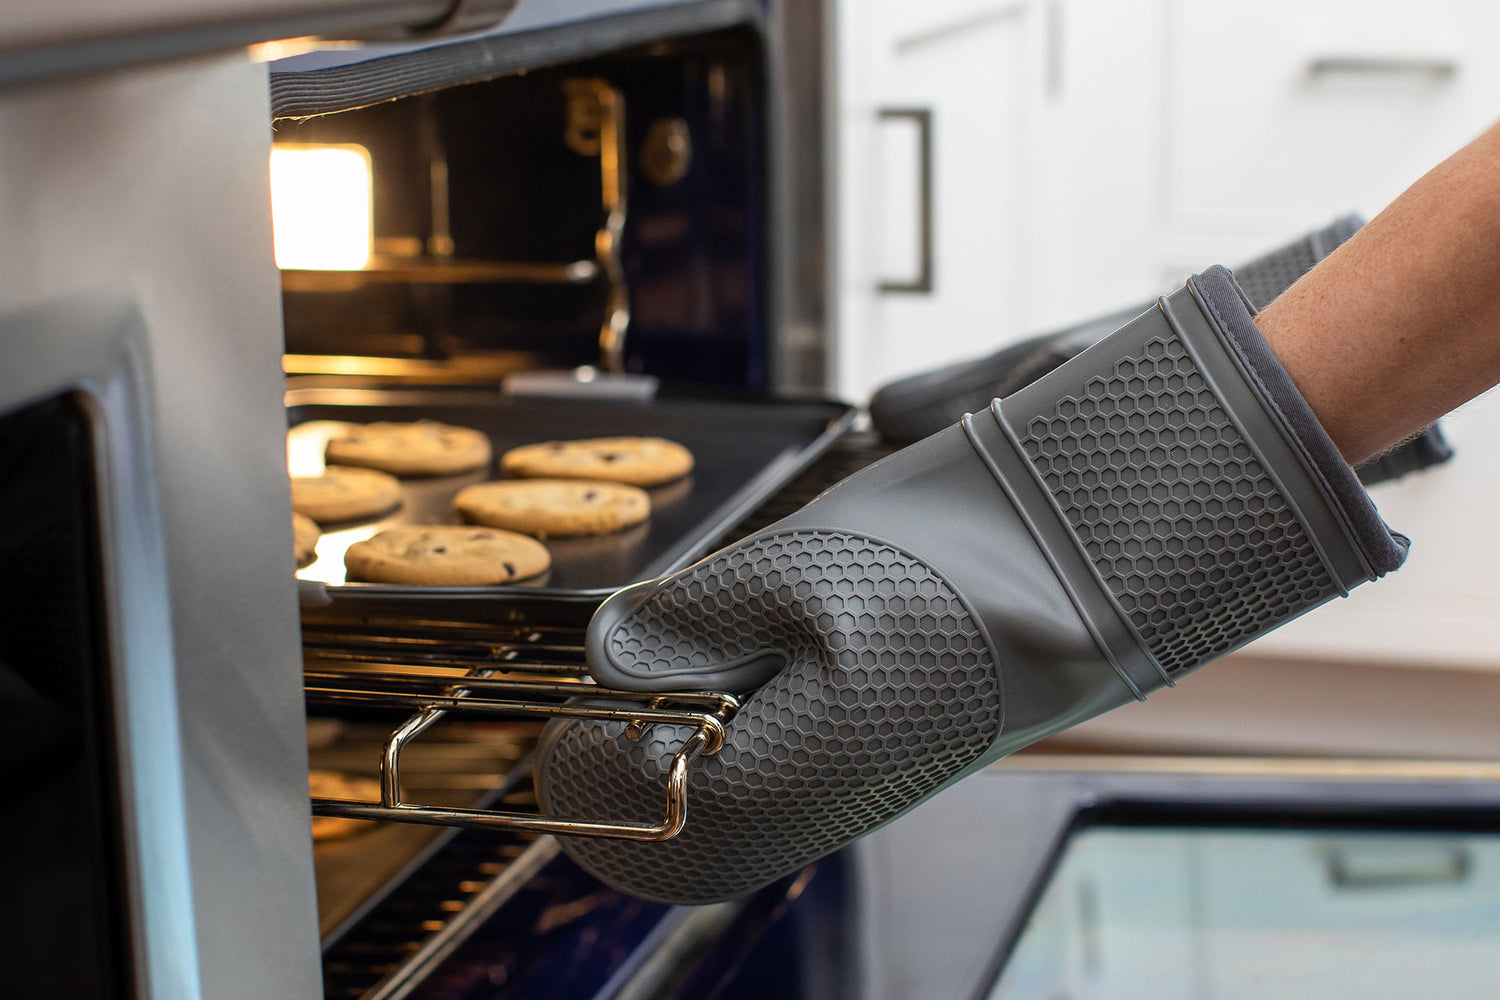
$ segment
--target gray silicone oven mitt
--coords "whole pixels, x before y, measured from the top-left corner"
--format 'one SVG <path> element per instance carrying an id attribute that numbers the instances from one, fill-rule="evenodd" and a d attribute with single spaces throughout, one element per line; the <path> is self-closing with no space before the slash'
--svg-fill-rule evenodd
<path id="1" fill-rule="evenodd" d="M 1024 340 L 987 355 L 899 379 L 876 390 L 868 405 L 873 425 L 888 441 L 911 442 L 937 432 L 969 412 L 986 407 L 992 398 L 1007 396 L 1050 371 L 1110 333 L 1144 309 L 1142 305 Z M 1234 275 L 1254 309 L 1266 306 L 1360 229 L 1364 220 L 1351 213 L 1234 269 Z M 1360 466 L 1357 472 L 1366 486 L 1395 479 L 1449 460 L 1453 454 L 1437 423 L 1385 455 Z"/>
<path id="2" fill-rule="evenodd" d="M 1408 542 L 1390 531 L 1254 326 L 1247 303 L 1228 271 L 1214 267 L 1073 360 L 1000 402 L 862 471 L 773 526 L 675 575 L 622 590 L 603 604 L 587 632 L 589 667 L 601 684 L 640 690 L 725 689 L 749 694 L 718 754 L 693 762 L 686 827 L 674 840 L 656 843 L 564 838 L 564 847 L 583 867 L 622 890 L 652 899 L 695 904 L 743 895 L 884 824 L 959 778 L 1022 746 L 1147 693 L 1402 562 Z M 668 761 L 689 731 L 660 725 L 633 743 L 618 723 L 561 721 L 549 724 L 538 752 L 540 793 L 549 814 L 658 822 Z"/>

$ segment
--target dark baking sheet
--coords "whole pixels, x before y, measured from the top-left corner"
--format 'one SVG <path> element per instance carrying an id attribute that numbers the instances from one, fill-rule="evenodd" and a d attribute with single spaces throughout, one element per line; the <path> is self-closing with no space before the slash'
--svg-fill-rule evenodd
<path id="1" fill-rule="evenodd" d="M 854 409 L 840 402 L 663 398 L 646 403 L 515 398 L 493 393 L 428 390 L 306 390 L 288 393 L 289 447 L 293 474 L 312 474 L 321 449 L 315 445 L 337 429 L 336 423 L 428 419 L 479 429 L 489 435 L 495 452 L 494 468 L 466 475 L 403 480 L 407 503 L 387 518 L 326 532 L 318 547 L 319 561 L 297 574 L 306 581 L 320 581 L 334 600 L 369 597 L 462 598 L 510 594 L 605 594 L 627 584 L 668 572 L 701 557 L 713 540 L 827 449 L 852 424 Z M 614 535 L 546 541 L 554 562 L 547 576 L 520 584 L 492 587 L 420 587 L 345 582 L 341 556 L 348 545 L 384 527 L 401 523 L 457 523 L 450 506 L 452 496 L 465 485 L 497 477 L 499 456 L 510 448 L 539 441 L 621 435 L 665 437 L 679 442 L 693 452 L 696 468 L 686 479 L 651 490 L 654 511 L 649 523 Z"/>

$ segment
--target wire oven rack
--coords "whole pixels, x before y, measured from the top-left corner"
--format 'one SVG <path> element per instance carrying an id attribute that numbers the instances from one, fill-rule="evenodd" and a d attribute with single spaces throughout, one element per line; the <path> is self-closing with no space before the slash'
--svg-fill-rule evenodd
<path id="1" fill-rule="evenodd" d="M 674 837 L 686 823 L 688 770 L 693 759 L 716 754 L 723 744 L 725 725 L 740 705 L 732 694 L 709 692 L 642 693 L 613 690 L 596 684 L 583 671 L 584 652 L 575 630 L 446 624 L 437 636 L 395 635 L 304 626 L 305 691 L 309 704 L 382 709 L 409 709 L 413 713 L 386 738 L 380 754 L 380 802 L 312 797 L 313 815 L 488 830 L 496 829 L 658 842 Z M 649 725 L 670 724 L 694 729 L 673 755 L 664 791 L 664 818 L 657 824 L 557 818 L 530 813 L 434 806 L 404 800 L 401 787 L 402 752 L 427 729 L 449 716 L 487 719 L 560 718 L 624 721 L 626 738 L 639 741 Z"/>
<path id="2" fill-rule="evenodd" d="M 456 827 L 659 841 L 674 837 L 686 823 L 688 770 L 694 760 L 719 751 L 726 726 L 741 705 L 735 695 L 713 692 L 642 693 L 613 690 L 594 683 L 585 673 L 583 637 L 588 615 L 575 608 L 556 622 L 544 624 L 520 611 L 515 622 L 426 621 L 411 617 L 365 617 L 358 622 L 304 619 L 303 638 L 307 699 L 313 704 L 359 708 L 411 709 L 412 713 L 386 738 L 380 754 L 380 802 L 312 798 L 314 815 Z M 626 721 L 626 738 L 639 739 L 649 725 L 668 724 L 694 727 L 673 757 L 663 794 L 665 816 L 658 824 L 566 819 L 526 813 L 428 806 L 401 798 L 401 754 L 425 730 L 450 715 L 474 718 L 582 718 Z M 894 450 L 868 431 L 847 434 L 816 462 L 714 544 L 716 548 L 731 543 L 799 508 L 832 484 Z"/>

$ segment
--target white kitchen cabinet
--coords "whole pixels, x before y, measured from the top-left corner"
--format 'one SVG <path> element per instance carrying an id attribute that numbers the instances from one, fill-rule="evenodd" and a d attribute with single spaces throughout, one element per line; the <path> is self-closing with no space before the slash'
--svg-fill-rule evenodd
<path id="1" fill-rule="evenodd" d="M 1448 152 L 1461 146 L 1500 114 L 1500 67 L 1491 56 L 1500 30 L 1500 5 L 1470 0 L 1422 3 L 1360 0 L 1239 0 L 1209 3 L 1171 0 L 1163 7 L 1166 42 L 1161 181 L 1164 221 L 1171 229 L 1233 229 L 1276 234 L 1344 208 L 1379 209 Z"/>
<path id="2" fill-rule="evenodd" d="M 1021 319 L 1016 306 L 1024 288 L 1025 176 L 1031 161 L 1023 142 L 1031 129 L 1026 117 L 1042 86 L 1036 61 L 1039 4 L 1012 0 L 939 0 L 922 4 L 879 0 L 844 4 L 839 10 L 838 43 L 840 74 L 840 245 L 845 264 L 841 277 L 841 339 L 836 363 L 840 390 L 854 397 L 902 373 L 962 358 Z M 923 245 L 924 222 L 932 237 Z"/>
<path id="3" fill-rule="evenodd" d="M 1478 0 L 938 0 L 928 3 L 846 0 L 837 7 L 838 150 L 838 392 L 860 400 L 881 383 L 1150 298 L 1206 265 L 1243 261 L 1351 210 L 1372 216 L 1411 182 L 1500 116 L 1500 4 Z M 1500 501 L 1500 399 L 1487 396 L 1443 421 L 1460 456 L 1448 466 L 1374 491 L 1387 521 L 1415 539 L 1411 560 L 1397 575 L 1290 625 L 1256 644 L 1261 655 L 1421 666 L 1500 668 L 1500 535 L 1488 526 Z M 882 109 L 930 109 L 932 132 L 932 288 L 923 293 L 880 288 L 918 273 L 916 148 L 910 118 L 879 117 Z"/>

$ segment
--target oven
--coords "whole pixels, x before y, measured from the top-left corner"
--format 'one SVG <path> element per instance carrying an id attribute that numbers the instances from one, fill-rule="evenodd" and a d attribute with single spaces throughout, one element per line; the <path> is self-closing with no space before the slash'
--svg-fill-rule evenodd
<path id="1" fill-rule="evenodd" d="M 5 715 L 18 748 L 6 765 L 20 784 L 5 806 L 18 888 L 7 904 L 5 962 L 17 994 L 159 997 L 741 995 L 853 989 L 848 878 L 833 860 L 745 902 L 700 911 L 648 904 L 611 892 L 573 867 L 548 833 L 669 837 L 691 804 L 664 788 L 662 822 L 645 828 L 607 815 L 567 825 L 536 814 L 528 753 L 541 719 L 580 710 L 582 632 L 593 606 L 619 585 L 681 566 L 811 496 L 879 451 L 849 405 L 826 398 L 819 5 L 709 2 L 522 5 L 495 30 L 461 33 L 512 4 L 326 4 L 298 19 L 257 4 L 224 4 L 185 22 L 164 4 L 123 25 L 69 6 L 37 12 L 2 64 L 8 230 L 19 234 L 0 293 L 8 363 L 0 380 L 8 605 L 0 635 Z M 484 429 L 498 448 L 543 438 L 625 433 L 671 436 L 695 452 L 693 477 L 657 494 L 649 527 L 596 541 L 554 542 L 550 575 L 519 587 L 413 588 L 347 582 L 338 550 L 371 525 L 326 533 L 317 561 L 289 580 L 286 481 L 331 424 L 385 418 L 440 418 Z M 349 152 L 365 167 L 367 257 L 353 264 L 283 255 L 285 193 L 268 185 L 267 156 Z M 313 795 L 318 820 L 355 821 L 353 834 L 308 846 L 308 766 L 377 780 L 370 799 Z M 714 694 L 636 700 L 631 720 L 718 723 L 734 702 Z M 319 30 L 375 42 L 284 58 L 304 45 L 230 47 Z M 416 484 L 396 520 L 444 511 L 455 482 Z M 313 224 L 313 242 L 344 224 Z"/>
<path id="2" fill-rule="evenodd" d="M 1492 770 L 1394 771 L 1348 765 L 1308 774 L 1266 765 L 1186 776 L 1073 758 L 1023 757 L 964 782 L 853 846 L 743 900 L 692 908 L 643 902 L 610 890 L 571 864 L 555 834 L 667 838 L 693 806 L 669 781 L 657 824 L 541 816 L 532 793 L 530 748 L 544 719 L 607 710 L 635 726 L 688 722 L 700 731 L 677 755 L 691 769 L 734 700 L 702 691 L 602 707 L 581 701 L 583 634 L 593 607 L 617 586 L 675 568 L 770 523 L 889 451 L 848 404 L 826 398 L 829 336 L 823 4 L 748 0 L 305 3 L 306 10 L 228 0 L 186 23 L 164 2 L 134 25 L 89 18 L 86 4 L 39 5 L 0 62 L 0 216 L 10 234 L 0 285 L 6 364 L 0 374 L 0 717 L 7 721 L 6 874 L 0 949 L 9 995 L 180 998 L 823 997 L 1020 996 L 999 971 L 1009 955 L 1023 974 L 1080 962 L 1064 913 L 1090 890 L 1065 859 L 1093 828 L 1266 826 L 1477 833 L 1493 828 L 1499 785 Z M 444 517 L 458 478 L 417 481 L 395 515 L 325 532 L 316 560 L 291 579 L 287 474 L 317 470 L 323 441 L 343 423 L 420 417 L 482 428 L 498 446 L 604 433 L 658 434 L 687 443 L 699 461 L 691 480 L 661 493 L 650 530 L 554 546 L 548 577 L 501 587 L 409 587 L 346 580 L 341 552 L 382 524 Z M 332 153 L 350 170 L 273 229 L 267 156 Z M 1489 846 L 1446 839 L 1418 866 L 1362 855 L 1346 836 L 1339 857 L 1354 879 L 1466 879 Z M 309 768 L 369 779 L 367 796 L 307 795 Z M 305 33 L 365 38 L 352 48 L 236 47 Z M 357 824 L 310 844 L 309 818 Z M 281 238 L 307 221 L 308 257 Z M 366 188 L 339 219 L 316 213 Z M 1053 870 L 1068 900 L 1047 903 Z"/>
<path id="3" fill-rule="evenodd" d="M 273 158 L 345 153 L 357 187 L 371 186 L 370 251 L 355 267 L 303 262 L 290 239 L 299 220 L 277 221 L 286 343 L 288 446 L 292 474 L 318 472 L 324 443 L 349 423 L 427 419 L 483 430 L 497 452 L 531 442 L 618 434 L 667 437 L 688 447 L 696 462 L 688 478 L 652 490 L 648 525 L 597 538 L 546 540 L 552 565 L 544 579 L 499 587 L 418 587 L 350 582 L 343 568 L 344 548 L 393 523 L 450 521 L 453 492 L 494 472 L 405 482 L 405 505 L 384 519 L 329 529 L 299 580 L 312 765 L 380 782 L 378 800 L 313 798 L 315 815 L 383 821 L 381 828 L 314 845 L 326 997 L 852 995 L 856 983 L 850 881 L 840 860 L 829 860 L 752 898 L 713 908 L 673 908 L 623 897 L 580 872 L 549 834 L 666 838 L 693 809 L 679 782 L 664 788 L 660 822 L 645 824 L 606 814 L 562 820 L 537 813 L 527 756 L 542 720 L 559 713 L 623 712 L 633 725 L 728 718 L 736 703 L 724 695 L 634 696 L 605 710 L 578 703 L 584 627 L 594 606 L 615 588 L 678 568 L 791 510 L 886 449 L 855 427 L 855 409 L 823 397 L 817 227 L 791 234 L 785 214 L 814 195 L 795 183 L 821 145 L 787 134 L 822 102 L 783 79 L 782 35 L 801 32 L 800 80 L 815 80 L 805 27 L 782 23 L 759 3 L 682 4 L 526 34 L 530 61 L 495 71 L 511 50 L 483 37 L 433 50 L 318 54 L 272 65 Z M 677 754 L 683 772 L 713 747 L 690 741 Z M 420 93 L 392 95 L 388 80 L 424 78 Z"/>

